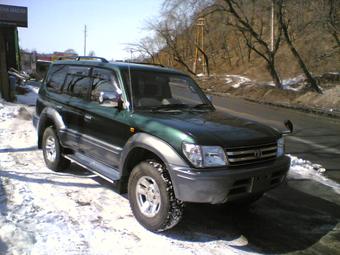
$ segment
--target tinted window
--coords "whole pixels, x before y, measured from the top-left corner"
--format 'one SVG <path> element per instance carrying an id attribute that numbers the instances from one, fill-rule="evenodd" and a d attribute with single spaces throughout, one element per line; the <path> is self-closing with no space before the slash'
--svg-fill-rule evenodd
<path id="1" fill-rule="evenodd" d="M 121 94 L 121 92 L 118 86 L 118 84 L 116 76 L 114 72 L 110 70 L 102 69 L 98 68 L 94 68 L 93 71 L 93 82 L 91 96 L 91 100 L 93 101 L 97 101 L 101 92 L 109 92 Z"/>
<path id="2" fill-rule="evenodd" d="M 63 92 L 72 96 L 83 98 L 87 98 L 91 81 L 91 79 L 89 75 L 90 73 L 90 67 L 72 66 L 70 66 L 68 72 L 66 79 L 65 85 L 63 89 Z"/>
<path id="3" fill-rule="evenodd" d="M 66 74 L 67 74 L 67 66 L 63 65 L 53 65 L 49 73 L 49 77 L 46 85 L 47 89 L 52 91 L 59 92 L 64 82 Z"/>
<path id="4" fill-rule="evenodd" d="M 210 103 L 199 88 L 191 78 L 187 76 L 163 72 L 141 71 L 132 69 L 130 73 L 126 71 L 123 74 L 128 85 L 130 80 L 129 75 L 131 72 L 131 83 L 134 109 L 145 109 L 149 107 L 164 106 L 169 106 L 173 105 L 174 107 L 191 108 L 201 104 L 205 104 L 209 107 Z M 129 84 L 126 88 L 130 89 Z"/>

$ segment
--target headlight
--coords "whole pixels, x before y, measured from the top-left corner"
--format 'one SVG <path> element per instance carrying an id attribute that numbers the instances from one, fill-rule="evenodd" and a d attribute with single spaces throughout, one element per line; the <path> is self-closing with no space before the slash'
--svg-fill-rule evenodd
<path id="1" fill-rule="evenodd" d="M 192 164 L 196 167 L 210 167 L 223 166 L 227 164 L 227 160 L 223 149 L 219 146 L 203 146 L 192 144 L 187 143 L 183 143 L 182 147 L 184 155 L 185 155 Z"/>
<path id="2" fill-rule="evenodd" d="M 285 148 L 284 139 L 283 137 L 277 140 L 277 157 L 283 156 L 285 153 Z"/>

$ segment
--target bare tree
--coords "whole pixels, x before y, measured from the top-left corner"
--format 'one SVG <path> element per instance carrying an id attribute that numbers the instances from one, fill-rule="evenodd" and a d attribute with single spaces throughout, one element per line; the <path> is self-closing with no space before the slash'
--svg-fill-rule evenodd
<path id="1" fill-rule="evenodd" d="M 319 93 L 323 93 L 322 92 L 316 81 L 311 74 L 308 69 L 304 61 L 295 46 L 291 37 L 289 33 L 289 21 L 287 17 L 285 5 L 286 0 L 276 0 L 276 3 L 278 7 L 278 14 L 280 26 L 282 29 L 285 40 L 287 43 L 291 52 L 296 59 L 300 67 L 304 73 L 312 89 Z"/>
<path id="2" fill-rule="evenodd" d="M 247 46 L 250 49 L 266 61 L 267 67 L 273 80 L 276 87 L 282 88 L 282 86 L 278 71 L 277 70 L 275 60 L 276 54 L 279 48 L 281 41 L 282 30 L 278 27 L 274 41 L 274 46 L 275 47 L 271 48 L 268 38 L 268 33 L 266 34 L 264 30 L 264 21 L 259 17 L 255 20 L 251 14 L 255 12 L 252 5 L 251 13 L 248 12 L 247 12 L 245 3 L 250 1 L 238 0 L 224 0 L 219 4 L 215 4 L 212 9 L 223 11 L 228 13 L 231 17 L 228 22 L 228 25 L 236 28 L 239 33 L 244 39 Z M 261 5 L 260 1 L 253 0 L 253 5 L 257 5 L 259 7 L 263 7 L 263 0 Z M 249 51 L 248 54 L 249 57 Z"/>
<path id="3" fill-rule="evenodd" d="M 139 54 L 143 59 L 151 59 L 152 64 L 153 63 L 156 63 L 156 59 L 158 51 L 160 50 L 158 47 L 157 42 L 157 38 L 148 36 L 141 39 L 138 43 L 134 43 L 128 44 L 128 46 L 126 49 L 126 50 L 135 52 Z"/>
<path id="4" fill-rule="evenodd" d="M 192 17 L 186 14 L 186 10 L 183 5 L 179 5 L 175 7 L 172 6 L 167 8 L 162 11 L 160 20 L 149 22 L 148 27 L 150 30 L 154 32 L 156 37 L 160 39 L 160 49 L 165 50 L 170 57 L 176 62 L 180 65 L 184 67 L 189 73 L 194 74 L 193 70 L 190 68 L 191 64 L 190 57 L 193 56 L 194 42 L 193 33 L 191 28 L 192 22 Z"/>
<path id="5" fill-rule="evenodd" d="M 152 30 L 156 32 L 156 36 L 163 41 L 162 51 L 166 51 L 169 56 L 177 63 L 185 68 L 190 74 L 195 74 L 191 67 L 193 60 L 195 46 L 204 57 L 206 67 L 209 68 L 209 57 L 204 46 L 203 48 L 195 44 L 195 41 L 194 23 L 202 9 L 212 2 L 212 0 L 164 0 L 161 14 L 160 21 L 150 23 L 149 26 Z"/>
<path id="6" fill-rule="evenodd" d="M 340 8 L 339 5 L 339 0 L 328 0 L 328 14 L 326 20 L 326 22 L 327 28 L 329 32 L 333 37 L 336 42 L 338 47 L 340 47 L 340 40 L 339 35 L 340 25 L 340 21 L 338 16 L 338 12 Z"/>
<path id="7" fill-rule="evenodd" d="M 195 74 L 186 60 L 183 53 L 183 46 L 184 42 L 179 39 L 180 35 L 177 29 L 172 29 L 167 22 L 163 22 L 158 24 L 154 26 L 154 29 L 157 33 L 164 41 L 170 53 L 175 61 L 181 65 L 190 73 L 194 75 L 196 75 Z"/>

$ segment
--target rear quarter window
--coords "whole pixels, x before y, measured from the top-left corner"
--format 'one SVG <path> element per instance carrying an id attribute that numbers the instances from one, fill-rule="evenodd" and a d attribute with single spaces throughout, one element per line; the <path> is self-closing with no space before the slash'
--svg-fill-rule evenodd
<path id="1" fill-rule="evenodd" d="M 46 85 L 47 89 L 54 92 L 60 92 L 61 89 L 64 83 L 67 72 L 67 66 L 63 65 L 53 65 L 50 70 L 49 73 Z"/>

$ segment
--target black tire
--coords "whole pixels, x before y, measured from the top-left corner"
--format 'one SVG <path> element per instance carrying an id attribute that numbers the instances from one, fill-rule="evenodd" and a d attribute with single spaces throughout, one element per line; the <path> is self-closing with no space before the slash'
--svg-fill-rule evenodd
<path id="1" fill-rule="evenodd" d="M 183 202 L 176 199 L 170 177 L 164 165 L 153 160 L 148 160 L 140 163 L 134 167 L 129 178 L 128 187 L 128 197 L 132 211 L 137 221 L 147 229 L 154 232 L 160 232 L 171 228 L 178 224 L 182 218 L 184 206 Z M 151 184 L 156 183 L 158 187 L 160 203 L 156 210 L 155 215 L 149 216 L 142 212 L 140 205 L 140 199 L 144 197 L 138 195 L 136 191 L 140 185 L 141 181 L 146 179 L 151 180 Z M 144 199 L 147 199 L 146 194 Z"/>
<path id="2" fill-rule="evenodd" d="M 44 130 L 44 131 L 42 143 L 42 147 L 44 159 L 46 166 L 50 169 L 57 172 L 61 171 L 69 167 L 70 163 L 70 161 L 62 156 L 62 148 L 60 144 L 59 140 L 53 128 L 49 127 Z M 51 146 L 51 141 L 54 141 L 55 155 L 53 153 L 53 157 L 50 152 L 49 146 Z"/>

